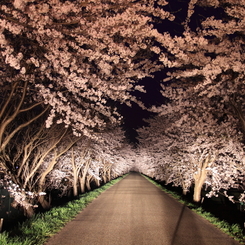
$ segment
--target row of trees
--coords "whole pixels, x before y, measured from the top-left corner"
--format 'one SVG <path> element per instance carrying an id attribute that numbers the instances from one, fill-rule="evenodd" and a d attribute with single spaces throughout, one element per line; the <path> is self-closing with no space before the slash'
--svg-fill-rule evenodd
<path id="1" fill-rule="evenodd" d="M 169 66 L 173 69 L 167 73 L 168 77 L 162 85 L 162 93 L 167 103 L 159 107 L 153 107 L 152 111 L 158 113 L 158 117 L 149 121 L 150 128 L 139 130 L 142 151 L 147 151 L 151 157 L 151 165 L 139 168 L 142 171 L 168 183 L 172 183 L 177 186 L 181 186 L 186 193 L 194 185 L 194 200 L 198 202 L 201 200 L 201 191 L 204 186 L 208 192 L 207 196 L 210 197 L 222 193 L 234 201 L 238 200 L 232 196 L 228 196 L 227 191 L 231 188 L 240 189 L 241 193 L 239 201 L 244 202 L 244 182 L 245 160 L 244 149 L 245 123 L 244 111 L 245 107 L 244 94 L 245 90 L 244 77 L 244 16 L 245 5 L 244 1 L 198 1 L 190 0 L 187 16 L 184 25 L 184 35 L 172 37 L 167 33 L 163 35 L 168 53 L 172 60 Z M 193 17 L 202 14 L 198 26 L 193 26 Z M 209 10 L 214 16 L 206 16 Z"/>
<path id="2" fill-rule="evenodd" d="M 35 101 L 42 101 L 51 107 L 47 121 L 47 127 L 51 126 L 53 122 L 62 123 L 68 126 L 72 124 L 73 131 L 78 135 L 94 136 L 93 131 L 119 124 L 121 117 L 114 103 L 128 103 L 135 100 L 129 92 L 136 89 L 142 90 L 141 86 L 134 86 L 138 80 L 151 74 L 155 71 L 160 69 L 156 59 L 148 60 L 160 51 L 156 44 L 155 37 L 158 33 L 151 24 L 156 18 L 160 21 L 166 19 L 173 19 L 173 15 L 163 10 L 162 6 L 166 5 L 166 1 L 140 1 L 124 0 L 119 2 L 113 1 L 61 1 L 54 0 L 50 1 L 15 0 L 11 1 L 2 1 L 0 7 L 1 18 L 0 23 L 1 28 L 0 33 L 1 55 L 5 68 L 2 72 L 6 78 L 2 79 L 2 84 L 11 84 L 15 81 L 27 81 L 32 90 Z"/>
<path id="3" fill-rule="evenodd" d="M 57 190 L 60 197 L 70 193 L 74 196 L 89 190 L 92 182 L 98 186 L 129 171 L 131 162 L 124 159 L 122 152 L 126 147 L 123 132 L 118 128 L 96 132 L 96 141 L 93 137 L 81 136 L 75 136 L 71 127 L 67 127 L 63 124 L 52 124 L 48 129 L 46 126 L 46 120 L 50 111 L 50 107 L 40 102 L 33 102 L 27 95 L 28 86 L 27 82 L 17 82 L 9 86 L 4 87 L 1 99 L 0 124 L 0 156 L 1 186 L 6 187 L 14 198 L 12 205 L 17 208 L 21 208 L 27 216 L 32 216 L 34 212 L 35 207 L 40 206 L 45 209 L 49 209 L 51 205 L 51 194 L 53 190 Z"/>
<path id="4" fill-rule="evenodd" d="M 0 84 L 1 88 L 0 137 L 0 162 L 1 170 L 5 179 L 3 185 L 9 186 L 9 190 L 15 198 L 15 204 L 23 207 L 30 217 L 33 212 L 34 199 L 45 208 L 49 208 L 50 202 L 47 193 L 54 189 L 58 189 L 64 193 L 72 188 L 74 196 L 90 188 L 91 182 L 101 183 L 129 171 L 130 161 L 122 152 L 126 153 L 123 135 L 115 126 L 120 124 L 122 117 L 117 111 L 117 106 L 124 102 L 129 106 L 131 101 L 138 101 L 129 92 L 135 89 L 143 91 L 142 86 L 135 86 L 138 80 L 153 73 L 161 68 L 156 62 L 147 60 L 157 52 L 154 39 L 155 33 L 150 23 L 154 20 L 173 19 L 172 15 L 163 10 L 162 6 L 166 5 L 165 1 L 97 1 L 92 0 L 80 1 L 46 0 L 42 1 L 22 0 L 4 1 L 0 2 Z M 144 107 L 142 103 L 138 102 L 140 106 Z"/>
<path id="5" fill-rule="evenodd" d="M 211 1 L 192 0 L 184 1 L 186 7 L 174 14 L 181 19 L 181 23 L 172 13 L 167 11 L 167 2 L 160 0 L 143 0 L 139 1 L 127 0 L 88 0 L 80 1 L 46 0 L 42 1 L 24 0 L 2 0 L 0 4 L 0 77 L 1 92 L 0 99 L 0 166 L 5 179 L 2 183 L 8 186 L 15 197 L 16 204 L 21 205 L 30 216 L 33 212 L 34 199 L 46 209 L 50 206 L 49 196 L 43 194 L 58 188 L 62 194 L 72 190 L 74 196 L 89 188 L 92 181 L 99 184 L 133 169 L 137 169 L 154 177 L 182 186 L 185 193 L 195 183 L 194 201 L 200 201 L 200 192 L 204 183 L 209 191 L 209 196 L 215 195 L 221 190 L 226 190 L 232 187 L 243 188 L 245 120 L 243 113 L 245 105 L 244 100 L 244 41 L 245 1 L 223 0 Z M 144 102 L 132 95 L 134 91 L 147 92 L 140 84 L 142 78 L 153 76 L 156 71 L 167 74 L 162 84 L 162 94 L 165 99 L 165 103 L 149 109 L 158 116 L 149 121 L 150 127 L 138 130 L 140 145 L 136 151 L 125 144 L 122 131 L 115 126 L 120 125 L 123 119 L 119 113 L 118 105 L 136 103 L 145 110 Z M 182 31 L 178 33 L 164 31 L 170 25 L 182 25 Z M 12 188 L 10 180 L 19 187 Z M 245 199 L 242 193 L 240 201 Z"/>

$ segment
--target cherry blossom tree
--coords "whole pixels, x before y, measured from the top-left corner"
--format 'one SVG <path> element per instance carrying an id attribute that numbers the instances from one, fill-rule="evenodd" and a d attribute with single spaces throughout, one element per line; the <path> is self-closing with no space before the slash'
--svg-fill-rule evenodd
<path id="1" fill-rule="evenodd" d="M 30 97 L 27 101 L 28 85 L 27 81 L 23 81 L 17 80 L 12 83 L 4 83 L 3 81 L 6 75 L 2 69 L 1 72 L 1 92 L 0 102 L 1 106 L 0 117 L 0 166 L 4 179 L 1 180 L 9 191 L 14 200 L 13 206 L 21 208 L 27 216 L 31 216 L 34 212 L 33 208 L 36 204 L 32 201 L 37 198 L 40 194 L 31 192 L 27 189 L 23 190 L 23 181 L 26 176 L 26 172 L 25 171 L 28 166 L 31 157 L 30 155 L 38 145 L 38 138 L 42 133 L 43 128 L 37 122 L 38 120 L 42 121 L 45 116 L 47 117 L 48 107 L 43 105 L 42 101 L 38 102 L 34 102 Z M 37 127 L 34 131 L 31 127 Z M 39 139 L 39 143 L 43 140 Z"/>
<path id="2" fill-rule="evenodd" d="M 0 117 L 0 149 L 1 167 L 11 172 L 14 172 L 16 167 L 14 163 L 18 158 L 21 153 L 19 149 L 14 149 L 18 144 L 18 138 L 23 131 L 27 129 L 29 125 L 33 125 L 34 122 L 42 117 L 47 111 L 49 107 L 43 108 L 42 106 L 42 102 L 36 103 L 29 103 L 25 100 L 27 91 L 27 82 L 22 83 L 20 82 L 16 82 L 7 86 L 7 85 L 2 88 L 1 106 Z M 15 157 L 11 156 L 12 151 L 16 152 Z M 18 147 L 22 147 L 21 145 Z"/>
<path id="3" fill-rule="evenodd" d="M 141 143 L 145 141 L 145 136 L 150 141 L 162 145 L 160 149 L 167 149 L 167 152 L 161 153 L 161 159 L 153 147 L 147 146 L 149 152 L 162 162 L 158 165 L 156 160 L 157 169 L 163 174 L 158 177 L 183 187 L 184 192 L 194 183 L 194 201 L 200 201 L 200 189 L 205 185 L 211 187 L 212 191 L 209 192 L 209 196 L 215 195 L 220 190 L 233 187 L 238 188 L 243 178 L 244 158 L 244 87 L 244 59 L 243 55 L 244 43 L 244 1 L 206 1 L 190 0 L 187 13 L 187 17 L 183 24 L 184 32 L 180 35 L 174 36 L 166 32 L 156 40 L 166 48 L 160 52 L 160 58 L 169 70 L 162 86 L 162 93 L 168 102 L 157 108 L 153 106 L 152 111 L 165 118 L 171 126 L 167 129 L 158 129 L 157 123 L 151 122 L 153 136 L 143 131 Z M 163 136 L 158 140 L 159 136 L 154 134 L 155 130 L 163 132 Z M 202 17 L 196 21 L 200 23 L 197 27 L 194 23 L 199 13 Z M 212 16 L 207 13 L 211 10 Z M 206 7 L 209 11 L 205 12 Z M 159 149 L 158 145 L 154 145 Z"/>
<path id="4" fill-rule="evenodd" d="M 129 94 L 132 89 L 142 90 L 142 86 L 134 86 L 139 79 L 150 75 L 161 67 L 159 61 L 150 58 L 158 55 L 160 49 L 156 45 L 155 36 L 160 35 L 151 23 L 156 19 L 160 21 L 166 19 L 173 20 L 174 16 L 161 8 L 168 3 L 164 1 L 143 1 L 137 2 L 129 0 L 113 1 L 97 1 L 92 0 L 84 1 L 37 1 L 15 0 L 11 2 L 2 1 L 0 6 L 1 16 L 0 22 L 1 28 L 0 37 L 2 62 L 17 75 L 7 81 L 11 82 L 17 77 L 34 85 L 36 90 L 35 98 L 39 101 L 43 100 L 52 107 L 47 122 L 47 128 L 54 122 L 59 123 L 72 124 L 74 130 L 77 134 L 90 135 L 93 129 L 100 130 L 110 125 L 118 124 L 121 117 L 117 112 L 113 102 L 128 103 L 137 100 Z"/>
<path id="5" fill-rule="evenodd" d="M 45 121 L 49 107 L 43 107 L 43 102 L 34 102 L 31 98 L 27 99 L 27 90 L 28 92 L 27 82 L 20 81 L 2 88 L 3 94 L 1 101 L 1 119 L 0 117 L 1 131 L 0 166 L 5 175 L 14 184 L 6 185 L 14 198 L 15 206 L 21 208 L 30 217 L 33 213 L 32 206 L 35 205 L 34 199 L 44 200 L 44 196 L 38 194 L 44 192 L 42 186 L 47 174 L 51 171 L 58 157 L 71 147 L 71 144 L 80 139 L 74 136 L 70 130 L 66 129 L 61 125 L 54 124 L 49 130 L 45 126 Z M 61 140 L 69 135 L 69 131 L 74 141 L 70 142 L 66 141 L 66 145 L 62 150 L 58 152 L 50 163 L 46 165 L 45 171 L 39 172 L 40 168 L 46 159 L 47 154 L 53 151 L 57 146 Z M 32 200 L 30 204 L 28 200 Z M 10 184 L 10 181 L 5 182 Z M 26 193 L 32 193 L 28 195 Z M 15 186 L 15 188 L 10 187 Z"/>
<path id="6" fill-rule="evenodd" d="M 224 0 L 226 1 L 204 1 L 190 0 L 187 16 L 184 24 L 185 28 L 183 35 L 173 37 L 168 33 L 163 34 L 159 42 L 165 43 L 165 47 L 169 54 L 171 54 L 171 59 L 165 54 L 166 65 L 172 69 L 167 75 L 169 76 L 165 81 L 170 79 L 175 82 L 174 87 L 193 87 L 192 94 L 200 96 L 205 96 L 219 103 L 221 107 L 230 107 L 234 114 L 239 120 L 240 127 L 244 129 L 244 117 L 242 116 L 244 108 L 244 51 L 244 2 Z M 200 26 L 192 26 L 199 13 L 203 18 L 198 20 Z M 210 11 L 212 10 L 213 16 L 208 15 L 208 11 L 201 13 L 205 7 Z"/>
<path id="7" fill-rule="evenodd" d="M 58 159 L 70 149 L 74 144 L 80 140 L 80 138 L 79 137 L 75 137 L 65 130 L 65 131 L 60 134 L 56 134 L 54 138 L 49 142 L 50 143 L 45 145 L 44 151 L 41 152 L 41 158 L 38 160 L 36 165 L 32 167 L 31 172 L 30 170 L 31 174 L 33 171 L 37 172 L 39 176 L 35 178 L 39 179 L 38 180 L 36 185 L 37 191 L 38 193 L 46 191 L 46 186 L 45 184 L 47 176 L 54 168 L 57 163 Z M 50 208 L 51 200 L 47 201 L 44 196 L 40 196 L 38 200 L 38 201 L 44 209 L 48 209 Z M 25 182 L 26 184 L 27 182 L 28 178 Z M 61 144 L 59 142 L 63 141 Z M 42 167 L 39 165 L 42 164 Z"/>
<path id="8" fill-rule="evenodd" d="M 194 201 L 200 201 L 202 188 L 206 186 L 209 197 L 229 188 L 238 188 L 243 185 L 245 128 L 244 75 L 244 39 L 245 1 L 223 0 L 211 1 L 189 0 L 185 19 L 182 24 L 183 32 L 175 35 L 171 32 L 162 32 L 160 27 L 175 19 L 173 15 L 163 9 L 168 4 L 163 0 L 95 0 L 74 1 L 50 0 L 37 1 L 29 0 L 2 0 L 0 4 L 0 83 L 1 87 L 0 104 L 0 167 L 10 174 L 14 184 L 18 184 L 18 188 L 12 188 L 17 200 L 27 200 L 26 192 L 30 191 L 36 195 L 56 188 L 62 190 L 62 195 L 72 189 L 74 196 L 91 188 L 92 181 L 98 185 L 131 170 L 137 170 L 150 176 L 181 187 L 185 193 L 194 185 Z M 162 94 L 166 99 L 166 103 L 150 109 L 158 115 L 149 121 L 149 127 L 138 130 L 140 146 L 137 150 L 126 145 L 122 130 L 114 128 L 121 123 L 122 117 L 116 107 L 123 103 L 129 106 L 134 103 L 145 109 L 144 103 L 132 95 L 134 91 L 147 92 L 138 82 L 143 78 L 153 76 L 156 71 L 166 72 L 166 78 L 162 83 Z M 36 196 L 44 208 L 50 206 L 48 197 Z M 241 194 L 240 200 L 244 199 L 245 194 Z"/>
<path id="9" fill-rule="evenodd" d="M 25 216 L 29 217 L 33 216 L 34 212 L 34 211 L 37 206 L 35 201 L 37 200 L 38 196 L 45 195 L 45 193 L 36 193 L 30 192 L 20 188 L 20 186 L 14 183 L 8 175 L 7 175 L 4 170 L 1 175 L 0 184 L 1 188 L 5 188 L 9 193 L 11 198 L 13 198 L 13 202 L 11 204 L 12 207 L 22 210 Z"/>
<path id="10" fill-rule="evenodd" d="M 148 151 L 150 156 L 156 159 L 153 173 L 154 177 L 177 186 L 181 186 L 184 192 L 188 191 L 193 184 L 194 186 L 194 201 L 200 202 L 202 188 L 204 184 L 209 191 L 208 197 L 215 195 L 220 191 L 232 188 L 238 188 L 243 178 L 244 160 L 244 145 L 242 142 L 242 134 L 236 126 L 238 121 L 230 112 L 228 107 L 225 111 L 225 107 L 218 104 L 206 97 L 196 96 L 192 93 L 193 88 L 177 89 L 171 87 L 163 93 L 173 100 L 168 104 L 164 105 L 164 110 L 162 110 L 162 116 L 150 121 L 150 128 L 140 129 L 139 134 L 141 135 L 142 147 L 142 151 Z M 163 128 L 162 125 L 168 125 Z"/>
<path id="11" fill-rule="evenodd" d="M 121 176 L 130 170 L 132 163 L 124 156 L 125 152 L 130 153 L 129 149 L 130 147 L 124 144 L 124 135 L 120 128 L 115 128 L 115 129 L 106 131 L 98 136 L 100 140 L 93 140 L 88 137 L 84 137 L 80 140 L 69 150 L 59 158 L 55 167 L 48 175 L 46 181 L 46 189 L 49 190 L 56 189 L 68 191 L 68 189 L 73 189 L 73 197 L 91 189 L 91 183 L 93 182 L 98 186 L 102 183 L 106 183 L 112 179 Z M 132 149 L 130 155 L 134 155 Z M 63 182 L 65 178 L 67 181 Z"/>
<path id="12" fill-rule="evenodd" d="M 57 189 L 62 190 L 66 190 L 67 192 L 67 188 L 73 189 L 73 196 L 77 196 L 80 192 L 81 193 L 85 192 L 86 181 L 86 177 L 90 168 L 91 162 L 91 152 L 90 145 L 92 140 L 84 138 L 78 144 L 73 146 L 73 147 L 60 157 L 54 169 L 48 174 L 46 184 L 46 189 L 48 190 Z M 69 183 L 63 182 L 65 178 Z M 66 194 L 64 191 L 62 194 Z M 67 187 L 66 189 L 64 185 Z"/>

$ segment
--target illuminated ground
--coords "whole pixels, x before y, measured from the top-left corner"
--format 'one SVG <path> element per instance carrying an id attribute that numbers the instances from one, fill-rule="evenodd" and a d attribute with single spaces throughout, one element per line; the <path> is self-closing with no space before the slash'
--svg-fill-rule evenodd
<path id="1" fill-rule="evenodd" d="M 72 244 L 77 245 L 156 245 L 196 245 L 194 244 L 203 245 L 226 245 L 239 244 L 218 230 L 213 226 L 190 210 L 167 195 L 143 177 L 136 173 L 132 173 L 102 194 L 95 200 L 59 233 L 51 238 L 46 245 L 68 245 Z"/>

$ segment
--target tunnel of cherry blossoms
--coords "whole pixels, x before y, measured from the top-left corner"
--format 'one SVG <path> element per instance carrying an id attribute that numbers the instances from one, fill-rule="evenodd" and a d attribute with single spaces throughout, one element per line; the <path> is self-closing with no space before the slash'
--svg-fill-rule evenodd
<path id="1" fill-rule="evenodd" d="M 233 202 L 244 202 L 245 197 L 244 188 L 245 156 L 244 152 L 245 134 L 245 85 L 244 81 L 245 59 L 245 0 L 225 0 L 85 0 L 0 0 L 0 104 L 0 187 L 8 190 L 13 198 L 13 206 L 22 208 L 28 216 L 32 216 L 38 205 L 47 210 L 50 206 L 49 193 L 58 192 L 59 196 L 76 196 L 131 171 L 136 171 L 167 184 L 182 187 L 184 194 L 193 189 L 193 201 L 200 202 L 203 197 L 201 191 L 205 189 L 205 199 L 222 193 Z M 234 196 L 229 194 L 230 189 L 236 189 L 240 195 Z"/>

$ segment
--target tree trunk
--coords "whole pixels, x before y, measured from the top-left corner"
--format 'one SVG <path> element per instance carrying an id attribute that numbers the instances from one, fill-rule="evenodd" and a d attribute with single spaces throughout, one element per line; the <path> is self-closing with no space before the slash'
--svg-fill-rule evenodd
<path id="1" fill-rule="evenodd" d="M 206 175 L 204 179 L 204 177 L 199 180 L 198 183 L 196 180 L 195 183 L 194 191 L 193 200 L 196 202 L 200 202 L 201 200 L 201 193 L 202 187 L 204 183 L 206 177 Z"/>
<path id="2" fill-rule="evenodd" d="M 83 177 L 79 178 L 80 187 L 81 191 L 81 193 L 84 193 L 85 191 L 85 177 L 81 176 Z"/>
<path id="3" fill-rule="evenodd" d="M 107 172 L 107 173 L 108 179 L 107 177 L 108 182 L 111 181 L 111 169 L 109 168 Z"/>
<path id="4" fill-rule="evenodd" d="M 19 210 L 23 211 L 25 217 L 26 216 L 28 218 L 30 218 L 35 214 L 34 209 L 32 205 L 26 201 L 22 201 L 22 205 L 19 203 L 15 201 L 14 200 L 11 204 L 12 207 Z"/>
<path id="5" fill-rule="evenodd" d="M 78 196 L 78 189 L 77 182 L 77 178 L 75 179 L 74 177 L 73 186 L 73 195 L 74 197 Z"/>
<path id="6" fill-rule="evenodd" d="M 97 187 L 101 186 L 100 185 L 100 180 L 97 178 L 95 178 L 95 182 Z"/>
<path id="7" fill-rule="evenodd" d="M 103 175 L 102 177 L 104 184 L 107 183 L 107 179 L 106 175 Z"/>
<path id="8" fill-rule="evenodd" d="M 188 190 L 183 188 L 182 194 L 185 195 L 187 195 Z"/>
<path id="9" fill-rule="evenodd" d="M 91 191 L 91 187 L 90 182 L 92 178 L 91 174 L 90 176 L 89 174 L 86 178 L 86 187 L 88 191 Z"/>
<path id="10" fill-rule="evenodd" d="M 201 200 L 201 195 L 202 187 L 206 179 L 207 173 L 206 167 L 210 161 L 210 157 L 207 157 L 204 161 L 199 164 L 199 169 L 195 175 L 194 173 L 194 178 L 195 182 L 194 191 L 193 200 L 196 202 L 200 202 Z"/>
<path id="11" fill-rule="evenodd" d="M 188 189 L 187 185 L 184 180 L 182 176 L 181 175 L 182 181 L 181 180 L 182 184 L 182 193 L 183 195 L 187 195 Z"/>
<path id="12" fill-rule="evenodd" d="M 44 210 L 49 210 L 51 207 L 51 196 L 49 196 L 49 200 L 47 201 L 45 197 L 47 197 L 42 195 L 38 197 L 38 201 L 40 205 L 41 205 Z"/>
<path id="13" fill-rule="evenodd" d="M 87 172 L 88 172 L 91 161 L 91 159 L 89 159 L 85 164 L 84 168 L 81 170 L 81 177 L 79 179 L 81 191 L 83 193 L 85 192 L 86 178 Z"/>
<path id="14" fill-rule="evenodd" d="M 34 209 L 32 206 L 27 207 L 29 208 L 24 208 L 24 215 L 28 218 L 30 218 L 35 214 Z"/>
<path id="15" fill-rule="evenodd" d="M 72 148 L 72 160 L 73 176 L 73 195 L 74 197 L 78 196 L 78 176 L 77 167 L 75 163 L 75 159 L 73 147 Z"/>

